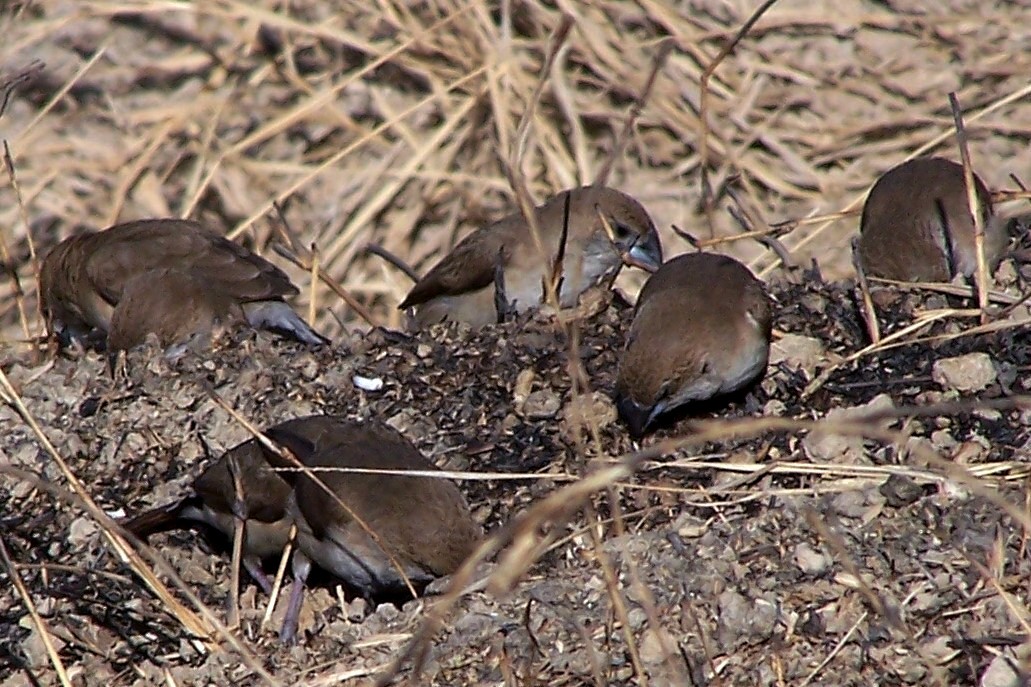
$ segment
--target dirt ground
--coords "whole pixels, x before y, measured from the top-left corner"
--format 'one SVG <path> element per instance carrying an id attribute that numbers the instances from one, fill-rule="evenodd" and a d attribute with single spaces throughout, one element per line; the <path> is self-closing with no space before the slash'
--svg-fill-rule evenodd
<path id="1" fill-rule="evenodd" d="M 596 178 L 665 36 L 676 41 L 609 180 L 640 198 L 659 224 L 667 257 L 689 249 L 672 225 L 748 261 L 777 301 L 773 353 L 767 377 L 748 393 L 672 421 L 638 446 L 631 442 L 608 399 L 640 274 L 625 274 L 615 297 L 594 293 L 566 331 L 547 314 L 478 331 L 442 326 L 415 336 L 399 335 L 398 303 L 411 283 L 364 247 L 378 243 L 423 271 L 464 232 L 515 207 L 504 169 L 560 15 L 556 6 L 419 3 L 54 2 L 0 8 L 0 72 L 12 85 L 0 122 L 17 178 L 0 186 L 0 223 L 7 275 L 0 281 L 0 368 L 11 384 L 0 417 L 0 684 L 364 684 L 396 667 L 398 680 L 437 685 L 1026 685 L 1031 679 L 1031 555 L 1028 306 L 1018 304 L 981 325 L 970 297 L 934 290 L 882 290 L 875 299 L 885 345 L 871 350 L 847 256 L 857 218 L 819 219 L 855 207 L 880 172 L 923 150 L 958 159 L 947 93 L 958 93 L 975 167 L 993 190 L 1015 189 L 1029 171 L 1031 4 L 863 2 L 778 2 L 716 70 L 709 84 L 707 153 L 700 152 L 700 75 L 756 7 L 743 2 L 559 4 L 575 21 L 529 125 L 523 169 L 535 197 Z M 183 626 L 192 612 L 224 620 L 231 571 L 224 544 L 187 530 L 153 537 L 140 562 L 120 557 L 82 496 L 115 518 L 180 496 L 210 458 L 250 436 L 210 395 L 210 391 L 259 427 L 316 411 L 387 420 L 443 468 L 484 476 L 460 480 L 478 519 L 503 549 L 473 570 L 466 592 L 368 608 L 327 580 L 307 597 L 298 647 L 282 648 L 276 640 L 283 602 L 263 624 L 268 598 L 249 581 L 241 589 L 241 627 L 206 644 Z M 199 217 L 287 267 L 332 345 L 318 350 L 243 331 L 208 355 L 168 362 L 152 349 L 132 352 L 125 377 L 112 378 L 101 354 L 38 355 L 26 341 L 40 335 L 32 258 L 75 229 L 159 214 Z M 807 218 L 779 237 L 796 265 L 787 270 L 757 241 L 734 241 L 733 189 L 756 225 Z M 367 310 L 371 324 L 305 271 L 315 246 L 322 268 Z M 1031 269 L 1007 260 L 997 274 L 999 305 L 1016 300 Z M 177 602 L 160 599 L 140 575 L 152 569 Z M 718 197 L 708 214 L 699 188 L 703 166 Z M 65 473 L 34 432 L 29 417 L 68 464 Z M 355 376 L 384 381 L 378 392 L 358 388 Z M 286 242 L 303 267 L 282 258 Z"/>

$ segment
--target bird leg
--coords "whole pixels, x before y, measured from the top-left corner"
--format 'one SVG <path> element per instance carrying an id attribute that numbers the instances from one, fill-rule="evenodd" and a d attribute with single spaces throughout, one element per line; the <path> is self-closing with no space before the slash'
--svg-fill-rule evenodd
<path id="1" fill-rule="evenodd" d="M 294 580 L 289 597 L 287 609 L 280 632 L 280 644 L 285 645 L 293 645 L 296 641 L 299 622 L 299 617 L 302 604 L 305 585 L 312 566 L 311 561 L 299 550 L 295 550 L 292 560 L 292 565 Z"/>
<path id="2" fill-rule="evenodd" d="M 272 592 L 272 582 L 266 574 L 263 569 L 260 559 L 254 556 L 244 556 L 241 562 L 248 573 L 255 582 L 263 591 L 266 595 L 271 596 Z"/>
<path id="3" fill-rule="evenodd" d="M 507 298 L 504 275 L 504 261 L 503 249 L 499 249 L 497 256 L 494 263 L 494 303 L 496 314 L 498 324 L 502 324 L 510 319 L 514 314 L 515 310 L 512 303 Z"/>

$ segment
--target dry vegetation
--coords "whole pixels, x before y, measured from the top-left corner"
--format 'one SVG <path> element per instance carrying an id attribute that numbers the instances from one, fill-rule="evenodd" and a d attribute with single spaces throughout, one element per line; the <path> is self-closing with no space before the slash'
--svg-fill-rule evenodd
<path id="1" fill-rule="evenodd" d="M 1014 189 L 1031 167 L 1031 5 L 975 2 L 778 2 L 711 72 L 702 122 L 702 76 L 756 8 L 752 1 L 446 2 L 46 0 L 0 4 L 1 134 L 10 161 L 0 191 L 2 378 L 0 424 L 0 684 L 171 684 L 360 681 L 389 669 L 436 684 L 979 684 L 1025 685 L 1030 671 L 1029 448 L 1027 307 L 979 326 L 969 298 L 925 292 L 907 294 L 884 309 L 888 346 L 870 350 L 849 284 L 829 283 L 782 268 L 775 253 L 740 234 L 726 207 L 744 206 L 754 228 L 793 219 L 779 238 L 799 266 L 816 259 L 827 279 L 849 277 L 848 243 L 863 195 L 880 172 L 922 151 L 958 158 L 948 92 L 962 103 L 973 164 L 993 190 Z M 536 198 L 594 179 L 614 157 L 610 183 L 637 196 L 659 224 L 667 256 L 690 248 L 671 226 L 748 261 L 779 299 L 777 364 L 755 394 L 761 417 L 734 402 L 726 412 L 740 420 L 668 428 L 636 455 L 605 401 L 629 313 L 618 301 L 561 333 L 545 319 L 473 332 L 441 327 L 419 341 L 364 334 L 372 323 L 397 329 L 408 278 L 365 248 L 376 243 L 423 272 L 465 232 L 516 207 L 509 167 Z M 119 543 L 103 513 L 155 503 L 178 494 L 208 455 L 246 437 L 246 431 L 203 390 L 211 387 L 258 426 L 315 410 L 388 418 L 440 464 L 459 473 L 501 562 L 467 571 L 486 588 L 367 615 L 328 586 L 312 596 L 302 647 L 283 650 L 261 621 L 267 599 L 246 587 L 241 630 L 219 628 L 228 575 L 224 557 L 199 549 L 192 534 L 162 538 L 162 560 Z M 28 342 L 43 333 L 35 302 L 35 257 L 79 227 L 169 214 L 203 219 L 288 269 L 303 291 L 298 303 L 339 346 L 318 353 L 253 335 L 205 360 L 171 365 L 137 352 L 134 376 L 113 382 L 99 358 L 41 360 Z M 934 367 L 936 361 L 987 351 L 997 374 L 982 387 L 965 390 Z M 620 152 L 620 133 L 667 38 L 674 44 Z M 541 73 L 564 12 L 574 21 L 547 74 Z M 381 394 L 355 389 L 352 373 L 387 380 Z M 314 265 L 358 302 L 356 309 L 308 271 Z M 1020 268 L 1007 264 L 1000 285 L 1015 292 Z M 618 284 L 631 295 L 642 275 L 626 274 Z M 215 629 L 209 643 L 190 636 L 189 627 Z M 282 259 L 283 245 L 300 258 L 301 267 Z"/>

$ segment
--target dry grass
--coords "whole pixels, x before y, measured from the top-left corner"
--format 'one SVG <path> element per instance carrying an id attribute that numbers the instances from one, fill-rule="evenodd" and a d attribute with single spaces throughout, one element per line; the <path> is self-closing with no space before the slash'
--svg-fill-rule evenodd
<path id="1" fill-rule="evenodd" d="M 816 256 L 827 276 L 849 274 L 848 239 L 855 229 L 854 213 L 878 172 L 928 150 L 958 159 L 947 93 L 959 96 L 973 165 L 995 190 L 1029 169 L 1031 65 L 1016 28 L 1031 25 L 1031 12 L 1014 7 L 952 7 L 920 15 L 862 4 L 781 2 L 764 14 L 728 55 L 726 49 L 756 7 L 752 3 L 605 0 L 591 3 L 377 2 L 96 1 L 63 3 L 29 2 L 0 15 L 0 70 L 9 86 L 0 128 L 10 161 L 0 195 L 0 235 L 9 277 L 0 282 L 0 339 L 13 343 L 43 333 L 35 305 L 34 258 L 82 223 L 98 227 L 140 217 L 167 215 L 204 219 L 290 270 L 317 325 L 330 336 L 370 322 L 398 328 L 408 277 L 365 248 L 379 245 L 424 271 L 465 232 L 524 203 L 522 184 L 534 200 L 602 176 L 640 198 L 658 222 L 668 256 L 687 250 L 688 242 L 670 227 L 749 260 L 759 274 L 772 274 L 780 258 L 755 242 L 733 240 L 742 230 L 725 210 L 732 189 L 758 235 L 774 231 L 800 265 Z M 626 481 L 650 461 L 690 445 L 752 433 L 807 431 L 812 423 L 767 420 L 704 426 L 689 440 L 658 443 L 558 489 L 483 545 L 481 558 L 497 553 L 502 563 L 482 586 L 503 594 L 560 538 L 560 524 L 584 510 L 617 619 L 639 683 L 647 683 L 616 574 L 602 549 L 596 494 L 607 493 L 615 521 L 623 517 L 614 490 L 644 487 Z M 958 482 L 996 503 L 1030 531 L 1027 515 L 994 494 L 997 482 L 1027 480 L 1026 466 L 1015 462 L 960 470 L 930 454 L 930 470 L 887 470 L 921 480 Z M 746 466 L 691 462 L 680 469 L 823 475 L 829 491 L 884 478 L 884 470 L 790 463 Z M 71 471 L 62 466 L 71 487 L 136 571 L 162 596 L 170 594 L 148 563 L 120 538 Z M 168 605 L 186 628 L 204 636 L 213 625 L 258 676 L 264 669 L 209 608 L 194 603 L 205 622 L 169 596 Z M 476 569 L 471 561 L 392 666 L 417 658 Z M 893 345 L 910 345 L 931 320 L 979 313 L 937 312 L 844 359 L 843 365 Z M 830 428 L 902 444 L 906 438 L 872 420 Z M 638 113 L 633 107 L 665 45 L 674 45 Z M 748 488 L 707 492 L 707 504 L 750 498 Z M 572 28 L 550 61 L 549 43 L 568 15 Z M 298 262 L 289 266 L 273 255 L 273 244 L 289 245 Z M 638 580 L 650 627 L 661 637 L 661 626 Z M 331 676 L 365 677 L 369 671 L 337 666 Z M 1008 322 L 968 329 L 962 335 L 1026 324 Z M 607 455 L 595 427 L 590 453 Z M 6 401 L 17 404 L 18 393 L 3 376 Z M 1008 596 L 1018 617 L 1027 617 L 1026 603 Z M 59 680 L 68 681 L 55 652 L 48 646 Z M 805 682 L 815 678 L 836 655 L 831 651 Z M 621 138 L 631 114 L 637 118 L 623 148 Z M 642 277 L 632 274 L 620 278 L 631 289 Z M 834 534 L 813 526 L 834 549 Z M 833 369 L 806 390 L 813 394 Z M 970 408 L 934 409 L 940 415 Z"/>
<path id="2" fill-rule="evenodd" d="M 954 89 L 965 106 L 974 165 L 996 189 L 1027 167 L 1026 132 L 1031 126 L 1021 68 L 1025 55 L 982 44 L 965 15 L 919 16 L 836 8 L 834 15 L 781 3 L 770 9 L 707 79 L 705 169 L 716 199 L 701 203 L 699 83 L 707 69 L 754 8 L 743 4 L 673 7 L 660 3 L 607 2 L 563 7 L 440 2 L 429 5 L 294 2 L 287 13 L 279 3 L 96 2 L 59 7 L 37 2 L 3 17 L 8 39 L 0 56 L 3 72 L 14 79 L 38 60 L 44 64 L 15 90 L 0 124 L 17 172 L 24 215 L 10 183 L 0 189 L 0 222 L 32 314 L 33 275 L 27 234 L 44 249 L 82 223 L 99 227 L 138 217 L 168 215 L 199 217 L 265 250 L 282 236 L 273 204 L 281 203 L 299 246 L 318 248 L 321 270 L 364 304 L 376 322 L 396 326 L 408 279 L 364 248 L 380 244 L 423 271 L 467 229 L 510 210 L 516 204 L 504 170 L 519 145 L 522 173 L 535 200 L 600 174 L 666 35 L 676 43 L 612 173 L 612 183 L 639 195 L 657 218 L 670 254 L 687 248 L 668 227 L 675 223 L 703 240 L 739 233 L 720 205 L 730 179 L 768 222 L 852 209 L 878 172 L 922 150 L 957 156 L 946 94 Z M 854 219 L 796 226 L 784 243 L 802 263 L 816 255 L 829 275 L 847 272 L 845 252 Z M 327 286 L 304 290 L 319 306 L 315 319 L 332 334 L 360 319 Z M 22 338 L 14 280 L 3 281 L 0 314 L 8 338 Z M 544 82 L 540 71 L 563 10 L 573 18 L 572 30 Z M 753 245 L 733 245 L 766 273 L 776 260 Z M 515 129 L 540 83 L 541 103 L 519 137 Z M 1012 25 L 1001 13 L 987 24 Z M 952 43 L 925 38 L 950 35 Z"/>

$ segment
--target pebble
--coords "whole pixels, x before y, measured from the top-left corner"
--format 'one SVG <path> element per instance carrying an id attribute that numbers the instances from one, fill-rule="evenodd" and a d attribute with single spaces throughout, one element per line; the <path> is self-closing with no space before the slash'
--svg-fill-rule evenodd
<path id="1" fill-rule="evenodd" d="M 354 375 L 352 381 L 356 387 L 365 391 L 373 392 L 382 390 L 384 386 L 384 382 L 382 378 L 371 378 L 358 375 Z"/>
<path id="2" fill-rule="evenodd" d="M 792 370 L 803 370 L 809 378 L 814 378 L 817 367 L 827 363 L 827 354 L 824 344 L 816 338 L 795 334 L 786 334 L 779 339 L 771 342 L 769 364 L 774 365 L 783 362 Z"/>
<path id="3" fill-rule="evenodd" d="M 965 393 L 975 392 L 985 388 L 996 381 L 997 373 L 992 359 L 987 353 L 977 352 L 959 356 L 935 361 L 932 371 L 932 379 L 944 389 Z"/>
<path id="4" fill-rule="evenodd" d="M 773 635 L 777 620 L 777 606 L 765 598 L 748 599 L 737 591 L 727 590 L 720 594 L 718 601 L 719 609 L 719 643 L 724 651 L 729 651 L 743 643 L 752 644 L 768 640 Z"/>
<path id="5" fill-rule="evenodd" d="M 982 675 L 978 687 L 1023 687 L 1027 684 L 1014 668 L 1013 663 L 1014 659 L 1004 653 L 995 657 Z"/>
<path id="6" fill-rule="evenodd" d="M 549 389 L 541 389 L 530 393 L 523 407 L 523 413 L 527 419 L 547 419 L 554 418 L 557 414 L 561 406 L 561 401 L 558 395 Z"/>
<path id="7" fill-rule="evenodd" d="M 914 503 L 923 493 L 923 488 L 911 478 L 903 475 L 891 475 L 879 488 L 880 493 L 885 497 L 887 505 L 894 508 L 900 508 Z"/>
<path id="8" fill-rule="evenodd" d="M 796 546 L 794 551 L 795 561 L 801 570 L 807 574 L 816 576 L 821 575 L 828 570 L 832 562 L 830 557 L 823 553 L 817 550 L 807 543 L 801 543 Z"/>
<path id="9" fill-rule="evenodd" d="M 863 462 L 863 448 L 864 440 L 862 436 L 850 434 L 839 434 L 831 431 L 815 430 L 807 435 L 801 444 L 812 461 L 824 463 L 829 462 L 852 464 Z M 861 422 L 870 414 L 894 408 L 893 400 L 887 394 L 880 394 L 864 405 L 851 408 L 836 408 L 827 413 L 826 422 L 829 426 L 836 422 Z M 891 420 L 878 422 L 876 426 L 886 426 Z"/>
<path id="10" fill-rule="evenodd" d="M 73 521 L 69 527 L 68 536 L 68 540 L 72 545 L 77 546 L 87 543 L 94 537 L 98 530 L 96 523 L 91 518 L 83 517 L 79 517 Z"/>

